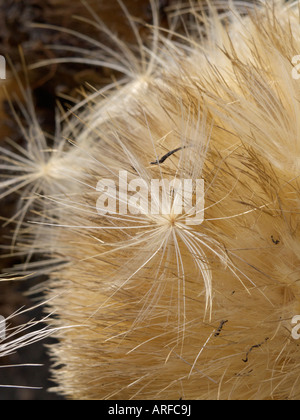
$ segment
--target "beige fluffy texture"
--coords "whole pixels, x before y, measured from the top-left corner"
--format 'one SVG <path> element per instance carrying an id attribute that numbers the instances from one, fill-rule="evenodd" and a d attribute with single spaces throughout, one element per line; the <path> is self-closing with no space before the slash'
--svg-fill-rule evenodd
<path id="1" fill-rule="evenodd" d="M 300 246 L 299 231 L 300 82 L 292 78 L 292 57 L 300 53 L 299 12 L 297 3 L 268 2 L 241 14 L 231 5 L 227 12 L 218 13 L 212 7 L 206 15 L 197 4 L 180 12 L 188 30 L 188 35 L 176 36 L 153 29 L 151 49 L 138 45 L 142 65 L 127 69 L 126 84 L 118 84 L 102 97 L 94 92 L 64 129 L 65 137 L 72 139 L 73 146 L 59 150 L 59 165 L 53 164 L 40 177 L 47 176 L 37 214 L 29 217 L 36 225 L 29 224 L 24 227 L 19 246 L 29 246 L 33 231 L 35 249 L 49 254 L 50 262 L 60 260 L 64 265 L 53 269 L 48 282 L 43 286 L 48 300 L 48 311 L 55 313 L 50 323 L 54 328 L 82 325 L 56 334 L 59 342 L 50 348 L 53 361 L 53 374 L 58 391 L 69 398 L 84 399 L 300 399 L 300 367 L 299 344 L 291 335 L 293 316 L 300 314 L 299 261 Z M 187 226 L 179 215 L 98 215 L 96 183 L 105 177 L 118 181 L 119 170 L 126 170 L 132 178 L 139 176 L 149 184 L 152 178 L 203 178 L 205 182 L 205 220 L 201 225 Z M 183 147 L 159 165 L 149 164 L 178 147 Z M 129 64 L 132 51 L 124 47 L 121 63 Z M 25 269 L 33 271 L 35 267 L 28 263 Z"/>

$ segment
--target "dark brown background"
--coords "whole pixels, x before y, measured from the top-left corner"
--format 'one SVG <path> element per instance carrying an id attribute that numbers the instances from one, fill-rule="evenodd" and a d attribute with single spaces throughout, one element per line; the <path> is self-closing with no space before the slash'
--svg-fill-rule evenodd
<path id="1" fill-rule="evenodd" d="M 22 68 L 18 47 L 22 46 L 27 63 L 32 64 L 42 59 L 55 57 L 53 51 L 44 47 L 48 44 L 65 44 L 78 46 L 78 40 L 59 32 L 30 28 L 30 22 L 49 23 L 77 30 L 82 33 L 88 33 L 99 39 L 103 36 L 99 32 L 93 31 L 91 27 L 72 19 L 73 15 L 89 16 L 80 1 L 58 0 L 0 0 L 0 55 L 9 56 L 16 70 L 22 74 Z M 46 340 L 23 349 L 11 356 L 0 360 L 0 384 L 43 387 L 42 390 L 19 389 L 13 388 L 0 388 L 0 400 L 30 400 L 61 399 L 58 395 L 47 391 L 48 387 L 53 385 L 49 380 L 49 362 L 45 345 L 52 340 Z M 53 133 L 55 104 L 58 94 L 74 94 L 76 87 L 86 81 L 96 84 L 105 82 L 106 72 L 100 69 L 88 69 L 79 65 L 54 65 L 29 73 L 30 83 L 40 123 L 44 130 Z M 23 295 L 35 284 L 44 279 L 37 279 L 29 281 L 0 283 L 0 314 L 5 317 L 9 316 L 21 307 L 32 307 L 32 302 Z M 105 23 L 122 38 L 131 41 L 132 33 L 122 11 L 116 0 L 105 1 L 99 0 L 90 0 L 89 2 Z M 3 98 L 0 85 L 0 146 L 5 145 L 5 137 L 8 135 L 21 145 L 22 139 L 12 118 L 7 102 Z M 147 22 L 151 23 L 151 11 L 148 0 L 122 0 L 132 15 L 140 17 Z M 16 204 L 16 197 L 10 197 L 0 201 L 0 217 L 8 217 L 12 215 Z M 11 327 L 22 324 L 33 318 L 40 319 L 43 315 L 39 308 L 33 312 L 15 318 L 11 323 Z M 3 250 L 0 261 L 0 270 L 5 272 L 6 268 L 20 262 L 18 259 L 4 257 Z M 10 244 L 10 228 L 0 228 L 0 244 Z M 165 7 L 169 5 L 172 1 L 162 0 L 160 4 L 160 15 L 162 24 L 166 25 Z M 41 363 L 42 367 L 1 368 L 1 366 L 19 364 L 24 363 Z M 18 92 L 14 82 L 8 82 L 8 89 L 9 93 Z M 109 42 L 106 38 L 101 41 Z"/>

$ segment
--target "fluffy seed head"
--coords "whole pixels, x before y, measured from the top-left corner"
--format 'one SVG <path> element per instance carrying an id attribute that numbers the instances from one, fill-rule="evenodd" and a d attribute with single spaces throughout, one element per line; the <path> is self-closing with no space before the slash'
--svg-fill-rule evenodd
<path id="1" fill-rule="evenodd" d="M 41 250 L 51 249 L 50 257 L 65 262 L 59 268 L 55 266 L 45 287 L 50 312 L 57 313 L 52 321 L 57 329 L 68 325 L 85 325 L 56 334 L 59 342 L 50 348 L 55 365 L 53 372 L 60 393 L 72 398 L 113 399 L 299 399 L 299 354 L 297 344 L 291 333 L 293 316 L 299 313 L 299 193 L 298 170 L 300 85 L 292 77 L 292 57 L 300 48 L 298 28 L 299 10 L 294 3 L 272 2 L 272 7 L 264 3 L 245 14 L 232 7 L 219 12 L 210 5 L 203 11 L 197 3 L 184 10 L 176 9 L 175 15 L 181 14 L 186 32 L 165 36 L 155 27 L 155 49 L 150 51 L 137 40 L 142 62 L 151 62 L 149 77 L 141 82 L 140 76 L 112 86 L 106 98 L 93 94 L 75 108 L 80 111 L 77 119 L 67 125 L 70 131 L 67 135 L 74 147 L 66 152 L 66 159 L 76 151 L 72 177 L 58 181 L 69 191 L 62 195 L 59 190 L 43 197 L 49 204 L 33 222 L 39 227 L 36 243 Z M 193 212 L 188 206 L 178 215 L 175 209 L 183 194 L 178 185 L 153 195 L 155 204 L 165 197 L 170 206 L 155 214 L 149 212 L 149 195 L 152 180 L 204 180 L 204 206 Z M 116 194 L 125 186 L 128 191 L 131 212 L 119 212 L 124 205 L 124 195 Z M 130 53 L 125 45 L 118 43 L 125 57 Z M 54 174 L 50 165 L 43 176 Z M 115 204 L 111 211 L 105 212 L 109 203 Z M 195 200 L 196 191 L 194 187 L 190 193 Z M 138 177 L 139 189 L 133 188 Z"/>

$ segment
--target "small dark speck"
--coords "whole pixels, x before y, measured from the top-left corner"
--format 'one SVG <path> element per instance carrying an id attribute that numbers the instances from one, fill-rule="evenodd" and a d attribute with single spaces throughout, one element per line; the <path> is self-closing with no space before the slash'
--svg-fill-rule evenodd
<path id="1" fill-rule="evenodd" d="M 280 240 L 276 239 L 278 240 L 274 239 L 273 235 L 271 236 L 272 242 L 276 245 L 278 245 L 280 242 Z"/>

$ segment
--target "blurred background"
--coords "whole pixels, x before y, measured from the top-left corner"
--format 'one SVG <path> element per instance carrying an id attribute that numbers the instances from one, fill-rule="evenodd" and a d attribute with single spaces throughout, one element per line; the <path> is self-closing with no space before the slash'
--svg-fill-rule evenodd
<path id="1" fill-rule="evenodd" d="M 55 44 L 91 48 L 90 45 L 79 39 L 63 32 L 31 27 L 32 22 L 51 24 L 70 29 L 89 35 L 102 42 L 109 43 L 109 39 L 102 33 L 82 21 L 76 20 L 75 15 L 91 17 L 81 0 L 0 0 L 0 54 L 9 58 L 18 74 L 23 80 L 23 72 L 19 49 L 21 45 L 28 66 L 44 59 L 55 58 L 58 53 L 47 46 Z M 40 126 L 48 133 L 54 133 L 55 108 L 57 97 L 63 97 L 64 106 L 68 101 L 67 97 L 76 97 L 78 87 L 87 82 L 94 86 L 101 86 L 112 79 L 107 69 L 91 68 L 82 65 L 54 64 L 53 65 L 29 72 L 29 81 Z M 54 386 L 50 379 L 49 367 L 50 363 L 46 347 L 52 340 L 47 339 L 24 348 L 9 356 L 0 358 L 0 385 L 9 387 L 0 387 L 0 400 L 48 400 L 62 398 L 53 392 L 48 391 L 49 387 Z M 6 318 L 22 308 L 29 308 L 43 299 L 42 295 L 34 295 L 34 302 L 27 294 L 31 288 L 45 280 L 45 278 L 37 278 L 31 280 L 0 282 L 0 315 Z M 9 66 L 7 66 L 7 80 L 0 80 L 0 147 L 8 147 L 5 140 L 8 136 L 21 146 L 24 141 L 17 127 L 7 100 L 2 89 L 4 84 L 12 101 L 22 100 L 16 81 L 11 78 Z M 10 255 L 7 249 L 10 245 L 13 225 L 1 226 L 7 218 L 11 217 L 16 211 L 17 194 L 0 200 L 0 274 L 6 273 L 11 267 L 23 262 L 22 257 Z M 117 0 L 104 1 L 100 0 L 89 0 L 88 3 L 112 31 L 128 42 L 134 41 L 132 32 Z M 148 0 L 122 0 L 130 13 L 148 23 L 152 23 L 152 13 Z M 43 319 L 43 309 L 40 307 L 12 318 L 9 322 L 8 328 L 15 328 L 33 319 Z M 174 1 L 162 0 L 158 2 L 161 25 L 168 25 L 166 10 Z M 37 364 L 42 366 L 18 366 L 17 365 Z M 145 29 L 140 25 L 142 36 Z M 40 389 L 32 389 L 27 387 L 37 387 Z"/>

